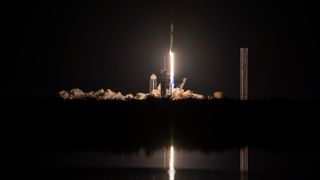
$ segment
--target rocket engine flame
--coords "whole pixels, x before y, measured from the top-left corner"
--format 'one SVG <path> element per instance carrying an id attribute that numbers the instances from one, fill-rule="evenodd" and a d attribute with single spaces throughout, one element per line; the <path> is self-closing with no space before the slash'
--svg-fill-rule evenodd
<path id="1" fill-rule="evenodd" d="M 170 50 L 169 54 L 170 62 L 170 93 L 172 94 L 174 87 L 174 53 Z"/>

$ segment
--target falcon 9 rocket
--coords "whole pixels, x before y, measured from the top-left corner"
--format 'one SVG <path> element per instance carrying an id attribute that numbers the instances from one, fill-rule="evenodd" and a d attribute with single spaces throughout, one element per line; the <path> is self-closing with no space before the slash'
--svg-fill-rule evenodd
<path id="1" fill-rule="evenodd" d="M 162 97 L 166 97 L 167 95 L 171 95 L 173 91 L 174 87 L 174 61 L 173 42 L 173 36 L 174 26 L 172 22 L 171 24 L 170 42 L 170 46 L 168 56 L 164 56 L 164 67 L 165 68 L 161 69 L 161 95 Z"/>
<path id="2" fill-rule="evenodd" d="M 174 54 L 172 49 L 173 47 L 173 33 L 174 27 L 173 23 L 171 23 L 171 27 L 170 42 L 169 58 L 170 62 L 170 90 L 169 88 L 170 94 L 173 92 L 174 86 Z"/>

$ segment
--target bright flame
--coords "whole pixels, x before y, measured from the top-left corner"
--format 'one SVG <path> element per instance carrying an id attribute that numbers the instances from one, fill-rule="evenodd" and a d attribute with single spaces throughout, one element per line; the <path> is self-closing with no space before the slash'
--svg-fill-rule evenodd
<path id="1" fill-rule="evenodd" d="M 169 53 L 170 61 L 170 88 L 171 94 L 174 88 L 174 54 L 170 49 Z"/>
<path id="2" fill-rule="evenodd" d="M 169 167 L 168 174 L 169 174 L 169 178 L 170 180 L 174 180 L 175 171 L 174 166 L 174 150 L 173 146 L 171 146 L 170 151 Z"/>

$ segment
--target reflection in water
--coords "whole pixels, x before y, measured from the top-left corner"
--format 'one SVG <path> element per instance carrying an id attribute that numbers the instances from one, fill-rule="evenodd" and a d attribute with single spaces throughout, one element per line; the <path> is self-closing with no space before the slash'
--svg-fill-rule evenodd
<path id="1" fill-rule="evenodd" d="M 248 180 L 248 173 L 249 167 L 248 165 L 249 161 L 248 157 L 249 155 L 248 150 L 248 146 L 243 146 L 245 147 L 240 148 L 240 180 Z"/>
<path id="2" fill-rule="evenodd" d="M 169 174 L 169 178 L 170 180 L 174 180 L 175 173 L 174 164 L 174 150 L 173 146 L 171 146 L 170 151 L 169 167 L 168 174 Z"/>
<path id="3" fill-rule="evenodd" d="M 240 180 L 248 180 L 248 173 L 246 172 L 242 173 L 240 173 Z"/>

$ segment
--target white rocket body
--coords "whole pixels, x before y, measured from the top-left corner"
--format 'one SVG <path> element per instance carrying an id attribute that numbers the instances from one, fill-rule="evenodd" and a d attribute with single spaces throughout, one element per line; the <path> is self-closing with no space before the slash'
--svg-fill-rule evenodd
<path id="1" fill-rule="evenodd" d="M 170 65 L 170 86 L 169 90 L 171 94 L 172 93 L 174 88 L 174 54 L 172 50 L 173 46 L 173 33 L 174 27 L 173 23 L 171 23 L 171 27 L 170 30 L 171 28 L 170 41 L 169 57 Z"/>

